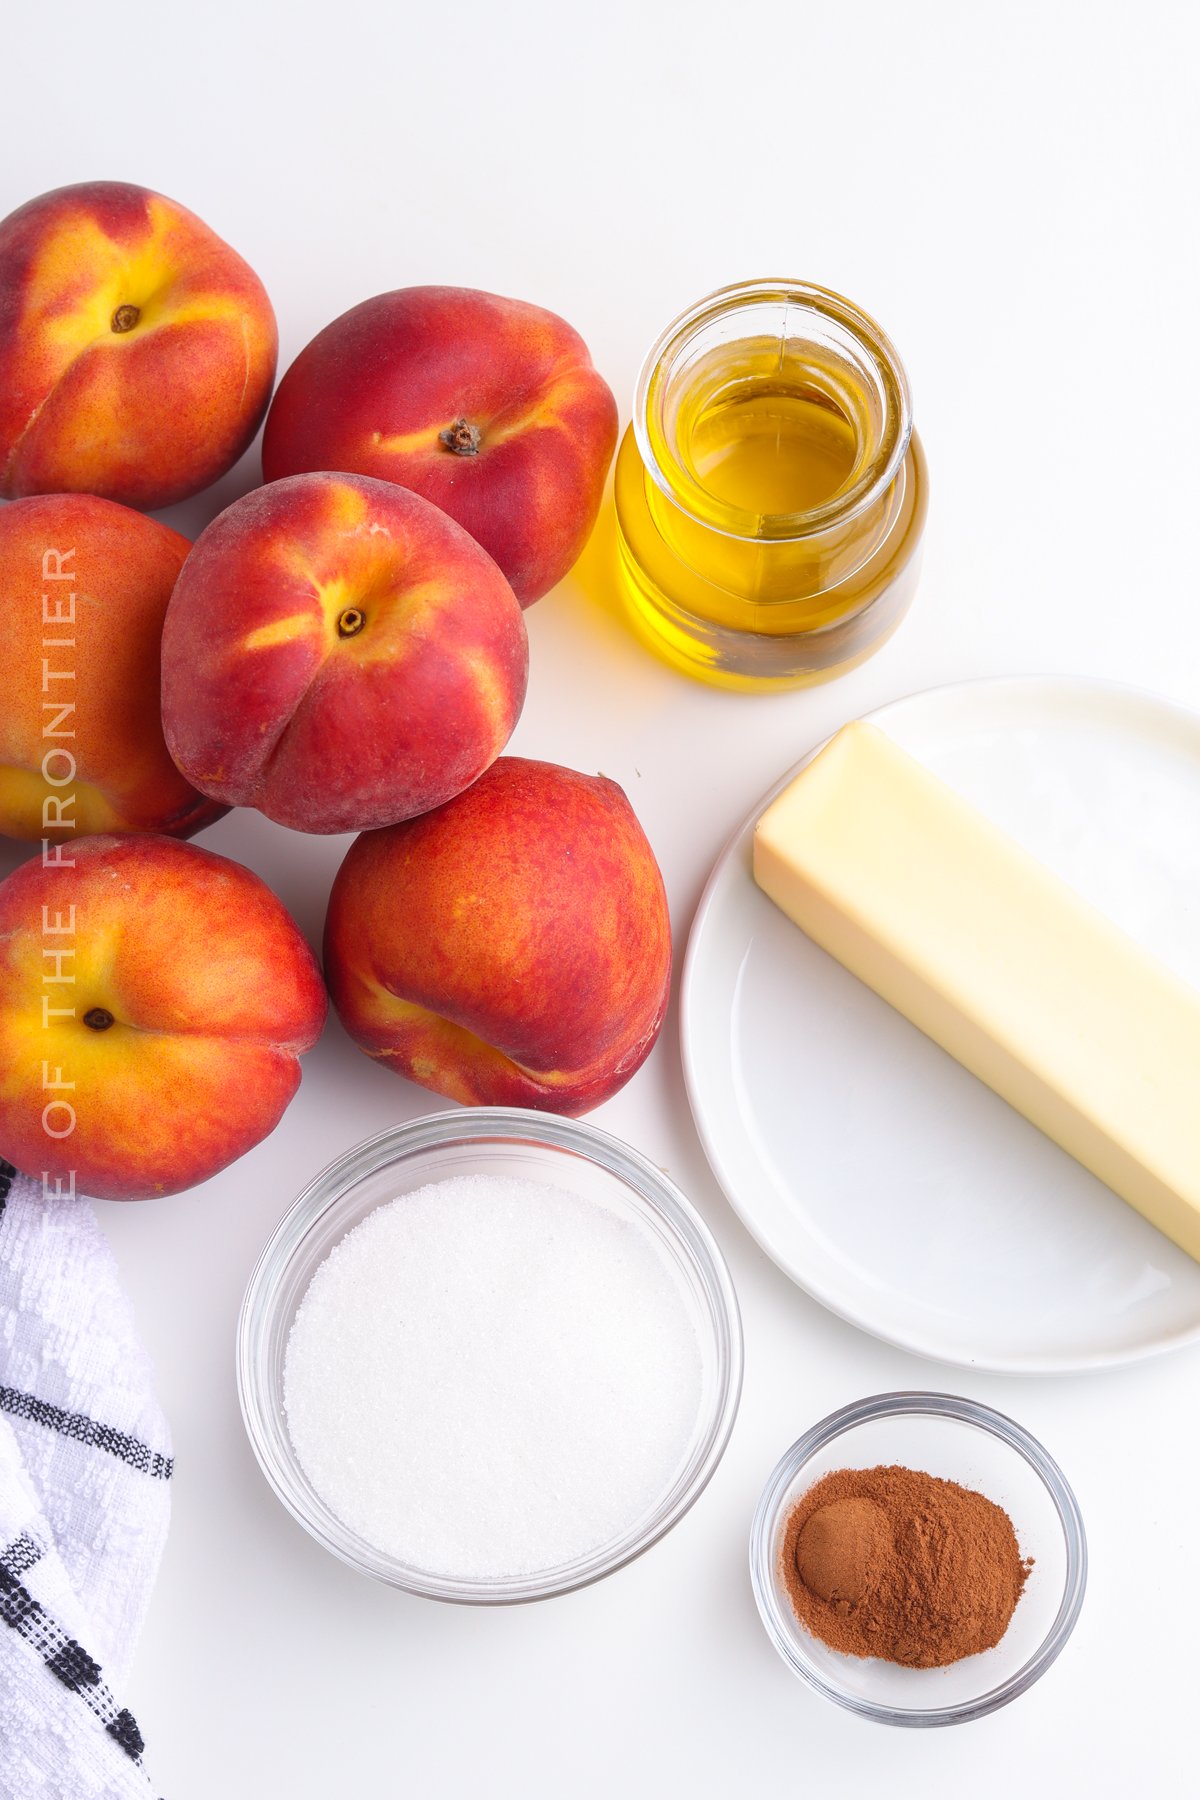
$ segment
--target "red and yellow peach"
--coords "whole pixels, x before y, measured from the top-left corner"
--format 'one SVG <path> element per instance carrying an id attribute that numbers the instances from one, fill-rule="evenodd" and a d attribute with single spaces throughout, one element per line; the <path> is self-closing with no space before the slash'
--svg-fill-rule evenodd
<path id="1" fill-rule="evenodd" d="M 82 833 L 132 831 L 187 836 L 219 815 L 221 809 L 198 793 L 179 772 L 165 747 L 160 716 L 160 639 L 169 596 L 190 546 L 182 536 L 130 509 L 93 496 L 68 494 L 26 498 L 0 509 L 0 636 L 4 644 L 5 697 L 0 710 L 0 834 L 21 839 L 61 841 Z"/>
<path id="2" fill-rule="evenodd" d="M 13 497 L 64 491 L 89 492 L 142 508 L 159 508 L 198 492 L 221 476 L 249 446 L 269 401 L 277 357 L 276 321 L 264 288 L 243 259 L 184 207 L 156 193 L 126 183 L 101 181 L 57 189 L 29 202 L 0 222 L 0 496 Z"/>
<path id="3" fill-rule="evenodd" d="M 436 504 L 460 523 L 495 558 L 524 606 L 546 593 L 577 561 L 595 521 L 618 430 L 615 401 L 577 332 L 551 311 L 474 290 L 429 286 L 384 293 L 353 308 L 319 333 L 286 372 L 268 415 L 262 455 L 266 480 L 313 470 L 346 470 L 399 483 Z"/>
<path id="4" fill-rule="evenodd" d="M 576 1115 L 594 1107 L 618 1090 L 641 1065 L 656 1041 L 666 1010 L 672 959 L 665 888 L 652 851 L 622 789 L 609 780 L 522 758 L 502 758 L 470 788 L 435 813 L 357 838 L 337 874 L 327 915 L 324 956 L 329 989 L 343 1024 L 362 1050 L 399 1074 L 461 1102 L 517 1105 Z"/>
<path id="5" fill-rule="evenodd" d="M 325 1020 L 326 995 L 314 957 L 284 906 L 255 874 L 222 857 L 167 838 L 99 836 L 63 848 L 61 861 L 33 858 L 0 884 L 0 1146 L 14 1166 L 58 1188 L 114 1199 L 138 1199 L 177 1191 L 207 1178 L 249 1150 L 275 1127 L 300 1081 L 299 1055 L 314 1044 Z"/>
<path id="6" fill-rule="evenodd" d="M 199 790 L 226 804 L 255 806 L 274 820 L 302 831 L 329 833 L 386 825 L 440 805 L 478 777 L 504 747 L 522 708 L 527 678 L 527 640 L 522 612 L 500 570 L 466 532 L 429 503 L 392 484 L 351 476 L 316 474 L 275 482 L 240 499 L 206 529 L 191 552 L 170 602 L 163 638 L 163 717 L 167 743 L 179 767 Z"/>

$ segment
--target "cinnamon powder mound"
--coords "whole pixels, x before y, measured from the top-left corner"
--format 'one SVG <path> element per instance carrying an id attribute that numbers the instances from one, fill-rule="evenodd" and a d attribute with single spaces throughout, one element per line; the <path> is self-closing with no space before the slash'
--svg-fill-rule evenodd
<path id="1" fill-rule="evenodd" d="M 820 1479 L 796 1504 L 787 1520 L 780 1557 L 780 1575 L 799 1620 L 831 1648 L 854 1656 L 882 1658 L 908 1667 L 937 1668 L 993 1647 L 1003 1637 L 1025 1585 L 1033 1560 L 1022 1558 L 1010 1516 L 984 1495 L 953 1482 L 898 1466 L 837 1470 Z"/>

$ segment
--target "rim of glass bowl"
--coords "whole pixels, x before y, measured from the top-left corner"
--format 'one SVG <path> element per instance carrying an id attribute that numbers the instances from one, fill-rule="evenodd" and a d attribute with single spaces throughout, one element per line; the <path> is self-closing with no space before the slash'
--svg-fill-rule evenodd
<path id="1" fill-rule="evenodd" d="M 237 1330 L 237 1388 L 244 1424 L 258 1463 L 279 1500 L 310 1535 L 349 1566 L 408 1592 L 430 1598 L 472 1604 L 513 1604 L 548 1598 L 589 1585 L 635 1560 L 677 1524 L 707 1486 L 726 1449 L 738 1409 L 744 1363 L 741 1319 L 732 1279 L 716 1240 L 681 1190 L 642 1154 L 593 1124 L 516 1108 L 481 1107 L 427 1115 L 374 1135 L 335 1160 L 308 1185 L 278 1223 L 257 1260 L 243 1299 Z M 711 1326 L 715 1369 L 715 1394 L 686 1483 L 677 1482 L 648 1523 L 598 1551 L 546 1573 L 488 1581 L 465 1580 L 408 1567 L 374 1550 L 333 1518 L 315 1518 L 295 1477 L 295 1462 L 283 1418 L 270 1419 L 266 1362 L 275 1308 L 285 1272 L 312 1229 L 359 1181 L 415 1151 L 489 1139 L 537 1144 L 579 1155 L 619 1178 L 649 1211 L 656 1228 L 672 1241 L 682 1271 Z M 271 1424 L 286 1452 L 280 1455 Z"/>
<path id="2" fill-rule="evenodd" d="M 1011 1702 L 1035 1683 L 1058 1656 L 1073 1631 L 1083 1601 L 1087 1574 L 1086 1534 L 1076 1496 L 1056 1462 L 1031 1434 L 1009 1417 L 979 1402 L 940 1392 L 900 1391 L 871 1396 L 833 1412 L 809 1430 L 784 1453 L 769 1477 L 755 1511 L 750 1538 L 750 1575 L 756 1603 L 770 1640 L 793 1672 L 826 1698 L 866 1718 L 898 1726 L 937 1727 L 980 1718 Z M 984 1430 L 1016 1451 L 1041 1479 L 1054 1504 L 1065 1541 L 1067 1566 L 1063 1594 L 1055 1619 L 1041 1645 L 1011 1677 L 972 1700 L 940 1708 L 890 1707 L 850 1694 L 824 1679 L 799 1651 L 784 1623 L 786 1602 L 779 1593 L 774 1570 L 775 1529 L 783 1499 L 799 1471 L 814 1454 L 859 1425 L 883 1417 L 905 1414 L 948 1418 Z"/>

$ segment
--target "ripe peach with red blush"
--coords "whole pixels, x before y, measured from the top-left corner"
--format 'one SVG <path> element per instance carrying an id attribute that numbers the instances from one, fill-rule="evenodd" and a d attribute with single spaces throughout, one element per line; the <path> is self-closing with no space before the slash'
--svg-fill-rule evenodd
<path id="1" fill-rule="evenodd" d="M 187 836 L 219 816 L 223 809 L 193 788 L 175 766 L 164 743 L 160 710 L 160 642 L 168 600 L 190 546 L 181 535 L 127 507 L 89 495 L 63 494 L 24 498 L 0 509 L 0 637 L 4 645 L 4 699 L 0 707 L 0 833 L 21 839 L 62 841 L 82 833 L 135 831 Z"/>
<path id="2" fill-rule="evenodd" d="M 337 874 L 326 920 L 325 967 L 332 998 L 347 1031 L 368 1054 L 401 1075 L 462 1102 L 532 1107 L 570 1114 L 585 1112 L 615 1093 L 639 1068 L 656 1041 L 667 1007 L 671 961 L 670 928 L 664 886 L 653 852 L 623 792 L 614 782 L 543 762 L 505 756 L 464 793 L 432 814 L 357 838 Z"/>
<path id="3" fill-rule="evenodd" d="M 258 877 L 238 864 L 189 844 L 158 837 L 95 836 L 62 848 L 61 860 L 34 857 L 0 885 L 0 1147 L 20 1171 L 103 1198 L 135 1199 L 179 1191 L 211 1176 L 254 1146 L 273 1129 L 300 1084 L 299 1056 L 314 1044 L 325 1022 L 326 994 L 314 957 L 284 906 Z"/>
<path id="4" fill-rule="evenodd" d="M 323 472 L 274 482 L 238 500 L 201 535 L 188 559 L 169 605 L 163 639 L 163 718 L 167 742 L 179 767 L 199 790 L 226 804 L 252 806 L 295 830 L 329 833 L 386 825 L 438 806 L 476 779 L 504 747 L 522 709 L 527 679 L 527 640 L 521 609 L 499 569 L 469 535 L 431 504 L 392 484 Z"/>
<path id="5" fill-rule="evenodd" d="M 262 467 L 268 480 L 305 471 L 340 468 L 402 484 L 436 504 L 458 521 L 495 558 L 524 606 L 546 593 L 576 562 L 595 522 L 616 440 L 617 406 L 578 333 L 558 316 L 539 307 L 466 288 L 431 286 L 402 289 L 369 299 L 332 322 L 303 350 L 281 381 L 265 427 Z"/>
<path id="6" fill-rule="evenodd" d="M 252 441 L 269 400 L 278 355 L 274 311 L 260 281 L 240 256 L 185 207 L 150 190 L 121 182 L 97 181 L 58 189 L 31 200 L 0 222 L 0 496 L 13 497 L 66 491 L 91 493 L 145 509 L 161 508 L 204 489 L 230 468 Z"/>

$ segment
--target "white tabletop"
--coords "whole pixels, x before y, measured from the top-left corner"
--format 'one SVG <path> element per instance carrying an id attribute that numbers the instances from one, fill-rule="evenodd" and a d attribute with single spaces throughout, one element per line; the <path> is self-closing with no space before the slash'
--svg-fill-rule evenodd
<path id="1" fill-rule="evenodd" d="M 279 313 L 285 363 L 331 316 L 380 289 L 428 280 L 476 285 L 552 306 L 580 328 L 626 409 L 641 351 L 676 310 L 720 283 L 761 274 L 806 276 L 848 293 L 885 323 L 907 361 L 933 483 L 924 575 L 913 615 L 879 656 L 845 680 L 779 697 L 740 697 L 693 686 L 640 649 L 621 618 L 603 537 L 586 569 L 532 609 L 530 697 L 512 748 L 620 780 L 663 863 L 680 955 L 703 880 L 728 833 L 781 769 L 845 719 L 915 688 L 985 673 L 1064 671 L 1125 678 L 1200 708 L 1200 626 L 1194 541 L 1200 457 L 1194 423 L 1200 268 L 1195 215 L 1197 14 L 1186 5 L 889 3 L 810 7 L 793 0 L 459 1 L 119 8 L 64 0 L 8 16 L 0 212 L 65 181 L 120 176 L 175 195 L 231 241 L 262 275 Z M 363 1135 L 441 1104 L 361 1057 L 332 1023 L 286 1118 L 267 1143 L 203 1188 L 157 1204 L 100 1207 L 155 1361 L 177 1448 L 173 1527 L 129 1697 L 167 1800 L 328 1800 L 356 1794 L 591 1800 L 619 1793 L 712 1799 L 767 1790 L 915 1798 L 1193 1793 L 1198 1352 L 1078 1380 L 991 1379 L 917 1361 L 841 1324 L 794 1288 L 742 1230 L 706 1167 L 683 1092 L 674 1008 L 656 1053 L 626 1090 L 592 1116 L 670 1169 L 719 1236 L 741 1295 L 747 1342 L 745 1397 L 728 1455 L 697 1507 L 653 1553 L 594 1589 L 539 1606 L 487 1613 L 401 1597 L 341 1567 L 286 1517 L 257 1470 L 237 1415 L 232 1350 L 237 1305 L 253 1259 L 277 1217 L 314 1170 Z M 1046 1443 L 1076 1486 L 1090 1532 L 1093 1577 L 1075 1639 L 1039 1686 L 1001 1714 L 954 1731 L 903 1734 L 854 1720 L 801 1689 L 766 1642 L 749 1593 L 745 1545 L 753 1501 L 778 1453 L 832 1406 L 902 1385 L 957 1389 L 1011 1411 Z M 241 812 L 202 838 L 265 875 L 316 941 L 343 840 L 305 839 Z M 192 533 L 258 477 L 256 457 L 174 518 Z"/>

